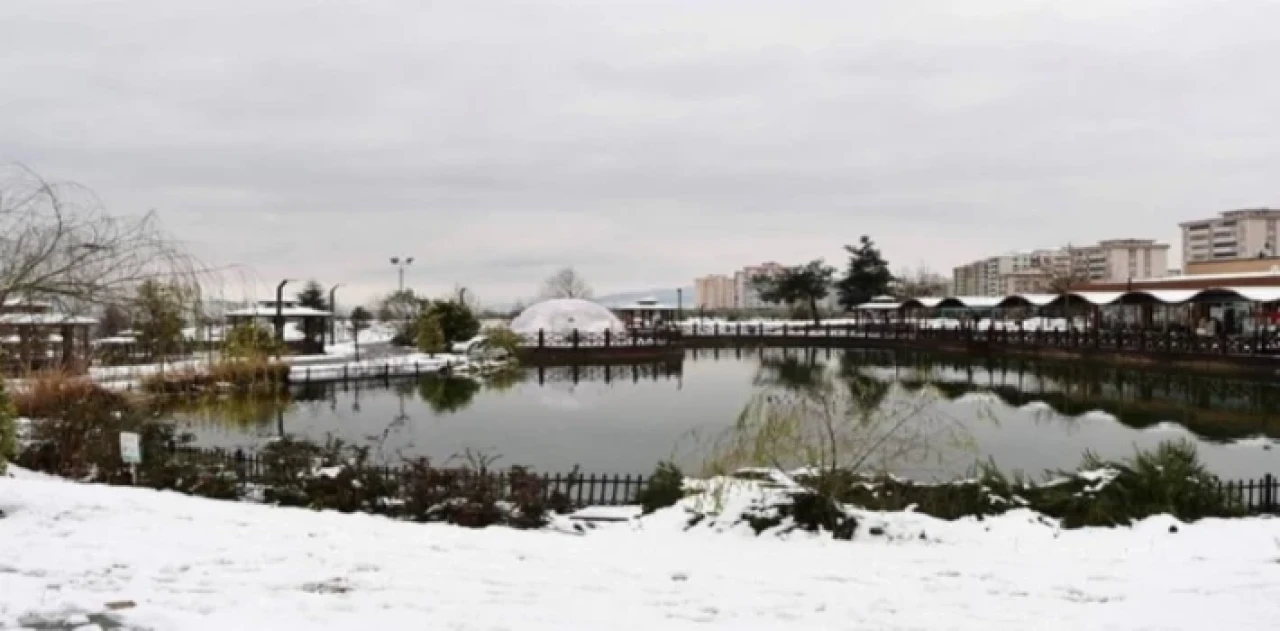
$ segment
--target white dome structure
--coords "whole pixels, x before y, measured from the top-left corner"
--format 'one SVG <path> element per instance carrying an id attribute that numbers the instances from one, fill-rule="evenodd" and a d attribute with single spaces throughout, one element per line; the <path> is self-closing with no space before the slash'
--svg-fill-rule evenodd
<path id="1" fill-rule="evenodd" d="M 540 329 L 547 334 L 558 335 L 568 335 L 576 328 L 581 334 L 599 334 L 606 331 L 621 332 L 625 331 L 625 324 L 607 308 L 597 303 L 580 299 L 551 299 L 532 305 L 519 314 L 510 324 L 510 329 L 520 335 L 536 335 Z"/>

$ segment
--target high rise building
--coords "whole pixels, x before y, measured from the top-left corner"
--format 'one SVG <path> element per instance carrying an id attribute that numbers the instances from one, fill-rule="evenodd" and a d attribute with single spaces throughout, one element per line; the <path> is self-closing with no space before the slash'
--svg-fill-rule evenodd
<path id="1" fill-rule="evenodd" d="M 734 308 L 734 300 L 735 292 L 734 279 L 726 275 L 712 274 L 695 279 L 694 285 L 695 295 L 695 305 L 697 309 L 714 310 L 726 310 Z"/>
<path id="2" fill-rule="evenodd" d="M 1280 220 L 1280 210 L 1263 208 L 1222 211 L 1217 218 L 1181 222 L 1184 267 L 1188 263 L 1223 260 L 1273 257 L 1277 252 L 1277 224 Z"/>
<path id="3" fill-rule="evenodd" d="M 953 269 L 952 288 L 956 295 L 999 296 L 1015 293 L 1035 293 L 1052 291 L 1060 279 L 1076 282 L 1123 282 L 1133 279 L 1165 277 L 1168 273 L 1168 245 L 1145 239 L 1116 239 L 1103 241 L 1091 246 L 1028 250 L 990 257 Z"/>
<path id="4" fill-rule="evenodd" d="M 759 276 L 775 276 L 787 268 L 776 262 L 766 262 L 759 265 L 745 267 L 734 273 L 735 301 L 735 307 L 743 309 L 760 309 L 777 306 L 762 301 L 751 280 Z"/>

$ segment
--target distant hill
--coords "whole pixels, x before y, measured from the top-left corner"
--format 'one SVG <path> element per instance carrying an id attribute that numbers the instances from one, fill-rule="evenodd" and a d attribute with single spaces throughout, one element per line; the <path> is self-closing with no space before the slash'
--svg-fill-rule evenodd
<path id="1" fill-rule="evenodd" d="M 652 298 L 663 304 L 676 305 L 678 300 L 677 289 L 655 289 L 644 291 L 624 292 L 599 296 L 593 299 L 598 303 L 608 306 L 620 306 L 632 303 L 644 298 Z M 693 287 L 683 287 L 683 307 L 690 308 L 694 303 Z"/>

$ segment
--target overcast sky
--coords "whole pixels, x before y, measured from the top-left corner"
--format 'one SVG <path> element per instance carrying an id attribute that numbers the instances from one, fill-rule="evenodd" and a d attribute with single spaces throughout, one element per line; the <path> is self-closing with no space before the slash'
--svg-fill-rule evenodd
<path id="1" fill-rule="evenodd" d="M 894 266 L 923 264 L 944 272 L 967 260 L 1008 250 L 1123 237 L 1154 237 L 1178 245 L 1177 223 L 1236 207 L 1276 205 L 1280 170 L 1279 2 L 1240 0 L 907 1 L 695 0 L 498 2 L 493 0 L 323 2 L 296 0 L 2 0 L 0 4 L 0 160 L 22 162 L 50 178 L 73 180 L 95 189 L 114 213 L 159 211 L 166 226 L 209 264 L 243 264 L 267 282 L 286 276 L 344 283 L 361 299 L 395 287 L 389 255 L 416 256 L 407 284 L 433 294 L 463 283 L 489 303 L 530 296 L 557 266 L 575 265 L 600 293 L 688 285 L 695 276 L 768 260 L 795 264 L 817 256 L 839 259 L 842 245 L 870 233 Z"/>

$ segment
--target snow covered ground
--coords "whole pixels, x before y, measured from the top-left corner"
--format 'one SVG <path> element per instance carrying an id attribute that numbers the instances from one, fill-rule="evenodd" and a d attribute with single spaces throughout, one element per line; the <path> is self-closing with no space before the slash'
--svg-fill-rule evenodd
<path id="1" fill-rule="evenodd" d="M 947 523 L 912 514 L 881 515 L 879 537 L 862 528 L 852 543 L 795 535 L 789 540 L 704 527 L 683 531 L 685 519 L 678 506 L 644 519 L 573 532 L 572 528 L 529 532 L 401 523 L 381 518 L 212 501 L 144 490 L 82 485 L 23 473 L 0 484 L 0 620 L 0 629 L 40 620 L 81 622 L 113 603 L 134 603 L 113 614 L 130 629 L 515 629 L 523 631 L 581 629 L 1063 629 L 1273 629 L 1280 618 L 1280 520 L 1205 521 L 1170 532 L 1171 518 L 1153 518 L 1131 529 L 1062 531 L 1025 512 L 988 520 Z"/>

